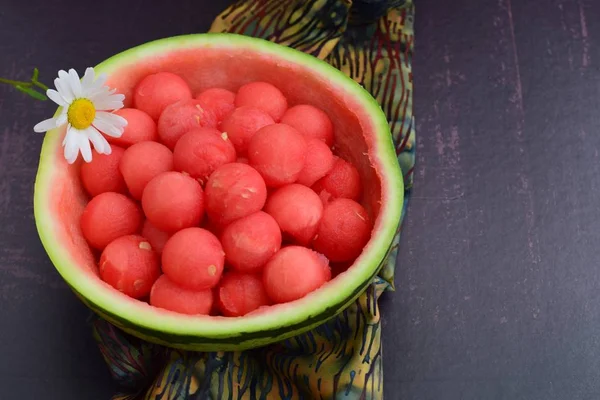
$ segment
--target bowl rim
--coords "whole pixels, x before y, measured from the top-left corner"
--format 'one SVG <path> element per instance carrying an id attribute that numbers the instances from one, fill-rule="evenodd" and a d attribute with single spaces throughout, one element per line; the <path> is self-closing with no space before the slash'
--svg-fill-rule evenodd
<path id="1" fill-rule="evenodd" d="M 250 334 L 264 334 L 270 336 L 269 332 L 295 326 L 309 325 L 309 320 L 317 323 L 320 316 L 332 310 L 337 310 L 355 300 L 386 259 L 390 247 L 397 232 L 403 206 L 404 192 L 403 178 L 396 156 L 388 122 L 379 104 L 363 87 L 339 70 L 317 58 L 297 50 L 262 39 L 227 33 L 202 33 L 177 36 L 155 40 L 123 51 L 105 60 L 95 67 L 96 73 L 110 74 L 125 66 L 153 55 L 193 48 L 228 47 L 249 49 L 302 66 L 341 89 L 343 99 L 359 104 L 371 126 L 373 138 L 369 151 L 378 155 L 376 159 L 371 158 L 371 162 L 379 165 L 378 173 L 382 186 L 381 207 L 373 229 L 378 229 L 378 235 L 370 240 L 351 268 L 322 287 L 301 299 L 288 303 L 270 306 L 268 312 L 260 312 L 236 318 L 205 316 L 190 316 L 159 309 L 140 301 L 124 301 L 125 296 L 100 280 L 84 272 L 53 233 L 55 216 L 49 211 L 52 202 L 46 200 L 52 188 L 51 184 L 57 172 L 56 163 L 57 151 L 64 128 L 47 132 L 42 145 L 34 192 L 34 211 L 36 224 L 41 241 L 51 261 L 59 273 L 71 288 L 80 295 L 88 306 L 92 305 L 128 324 L 153 332 L 202 338 L 229 339 Z"/>

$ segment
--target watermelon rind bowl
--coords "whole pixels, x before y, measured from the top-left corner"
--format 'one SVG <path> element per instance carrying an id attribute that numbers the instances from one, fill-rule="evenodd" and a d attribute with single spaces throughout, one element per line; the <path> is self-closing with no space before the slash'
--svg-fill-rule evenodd
<path id="1" fill-rule="evenodd" d="M 79 218 L 88 200 L 79 180 L 78 171 L 81 161 L 70 166 L 64 159 L 61 144 L 65 131 L 65 126 L 47 132 L 42 146 L 34 193 L 34 213 L 40 239 L 49 257 L 59 274 L 81 300 L 94 312 L 128 333 L 151 342 L 183 349 L 203 351 L 238 350 L 259 347 L 297 335 L 323 323 L 341 312 L 365 290 L 385 261 L 398 228 L 402 210 L 404 191 L 403 181 L 386 117 L 376 100 L 360 85 L 327 63 L 305 53 L 261 39 L 227 33 L 208 33 L 173 37 L 153 41 L 119 53 L 96 66 L 95 70 L 108 76 L 107 84 L 126 96 L 126 107 L 131 105 L 131 94 L 136 83 L 146 75 L 160 71 L 169 71 L 181 75 L 195 92 L 214 86 L 235 90 L 245 83 L 257 80 L 267 81 L 279 87 L 288 98 L 290 104 L 310 103 L 326 111 L 334 123 L 337 152 L 356 165 L 361 174 L 364 190 L 362 202 L 374 221 L 373 236 L 351 267 L 319 289 L 296 301 L 267 307 L 245 316 L 235 318 L 185 315 L 153 307 L 145 302 L 132 299 L 103 282 L 98 275 L 96 259 L 82 235 L 79 225 Z"/>

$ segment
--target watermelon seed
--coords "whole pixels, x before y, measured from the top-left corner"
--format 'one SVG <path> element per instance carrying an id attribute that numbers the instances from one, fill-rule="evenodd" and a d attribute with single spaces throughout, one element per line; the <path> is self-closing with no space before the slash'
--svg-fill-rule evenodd
<path id="1" fill-rule="evenodd" d="M 362 220 L 365 221 L 367 220 L 363 217 L 357 212 L 354 213 Z"/>
<path id="2" fill-rule="evenodd" d="M 200 125 L 200 116 L 196 115 L 195 114 L 195 118 L 196 120 L 198 125 Z"/>
<path id="3" fill-rule="evenodd" d="M 227 132 L 223 132 L 221 135 L 221 138 L 226 141 L 227 139 L 228 141 L 228 136 Z"/>
<path id="4" fill-rule="evenodd" d="M 186 176 L 190 176 L 188 172 L 184 171 L 183 171 L 180 173 Z"/>
<path id="5" fill-rule="evenodd" d="M 212 276 L 214 276 L 216 273 L 217 269 L 215 265 L 210 265 L 207 270 L 209 275 Z"/>
<path id="6" fill-rule="evenodd" d="M 136 290 L 138 290 L 144 285 L 144 281 L 140 279 L 141 280 L 136 280 L 133 285 Z"/>
<path id="7" fill-rule="evenodd" d="M 250 197 L 250 195 L 248 193 L 244 193 L 240 196 L 245 199 L 251 198 Z"/>
<path id="8" fill-rule="evenodd" d="M 139 248 L 145 250 L 152 250 L 152 247 L 150 243 L 148 242 L 140 242 L 139 244 Z"/>
<path id="9" fill-rule="evenodd" d="M 247 190 L 251 193 L 256 193 L 257 191 L 257 189 L 256 188 L 248 187 Z"/>

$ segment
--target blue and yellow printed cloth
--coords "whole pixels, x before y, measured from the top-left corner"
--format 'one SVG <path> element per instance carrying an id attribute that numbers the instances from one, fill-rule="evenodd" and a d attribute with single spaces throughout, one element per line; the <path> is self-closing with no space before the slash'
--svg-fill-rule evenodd
<path id="1" fill-rule="evenodd" d="M 97 318 L 93 320 L 93 334 L 114 378 L 122 388 L 122 393 L 114 395 L 113 400 L 247 399 L 252 400 L 283 399 L 381 399 L 383 395 L 381 324 L 378 300 L 384 291 L 393 290 L 399 231 L 392 251 L 383 269 L 357 301 L 332 320 L 307 333 L 264 348 L 239 352 L 187 352 L 151 344 L 125 334 L 104 320 Z M 364 86 L 379 102 L 387 115 L 397 150 L 398 160 L 404 174 L 407 200 L 411 189 L 414 162 L 415 128 L 412 106 L 412 78 L 413 28 L 414 8 L 412 0 L 241 0 L 226 9 L 213 22 L 211 31 L 236 33 L 263 38 L 295 48 L 325 60 Z"/>

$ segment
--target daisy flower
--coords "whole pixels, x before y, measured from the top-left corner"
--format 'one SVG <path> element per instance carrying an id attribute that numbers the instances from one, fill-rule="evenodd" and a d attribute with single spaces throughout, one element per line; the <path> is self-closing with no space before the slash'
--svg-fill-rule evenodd
<path id="1" fill-rule="evenodd" d="M 64 148 L 64 156 L 70 165 L 74 163 L 80 152 L 85 162 L 90 162 L 92 158 L 90 142 L 99 154 L 111 154 L 111 148 L 103 133 L 109 136 L 119 138 L 128 122 L 122 117 L 111 112 L 123 107 L 124 94 L 115 94 L 115 89 L 111 89 L 104 85 L 107 76 L 101 75 L 96 78 L 94 68 L 87 68 L 81 81 L 74 68 L 68 71 L 60 70 L 54 82 L 56 90 L 50 89 L 45 93 L 48 97 L 62 108 L 58 116 L 39 122 L 34 128 L 34 132 L 45 132 L 67 124 L 67 131 L 62 144 Z"/>

